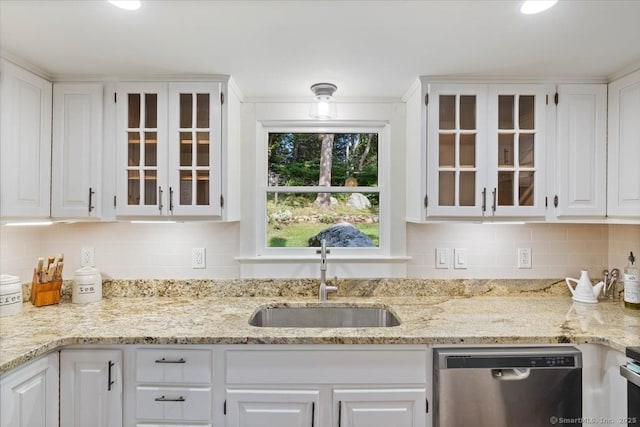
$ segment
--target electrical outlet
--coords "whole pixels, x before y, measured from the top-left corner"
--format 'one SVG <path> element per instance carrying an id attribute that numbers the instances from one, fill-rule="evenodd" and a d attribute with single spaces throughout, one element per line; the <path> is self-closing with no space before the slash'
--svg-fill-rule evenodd
<path id="1" fill-rule="evenodd" d="M 436 269 L 448 269 L 450 268 L 449 263 L 449 248 L 436 248 L 436 260 L 435 265 Z"/>
<path id="2" fill-rule="evenodd" d="M 518 248 L 517 257 L 518 257 L 517 261 L 517 265 L 519 269 L 528 269 L 532 268 L 532 252 L 531 248 Z"/>
<path id="3" fill-rule="evenodd" d="M 192 248 L 192 268 L 195 269 L 202 269 L 206 268 L 206 255 L 205 248 Z"/>
<path id="4" fill-rule="evenodd" d="M 468 269 L 468 248 L 454 248 L 454 269 Z"/>
<path id="5" fill-rule="evenodd" d="M 95 266 L 94 257 L 94 247 L 82 247 L 80 253 L 80 265 L 81 267 L 88 266 L 93 267 Z"/>

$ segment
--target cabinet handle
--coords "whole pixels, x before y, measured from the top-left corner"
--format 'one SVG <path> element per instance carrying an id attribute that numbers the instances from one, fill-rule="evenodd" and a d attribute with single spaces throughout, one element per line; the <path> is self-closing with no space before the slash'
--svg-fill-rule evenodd
<path id="1" fill-rule="evenodd" d="M 155 360 L 155 363 L 175 364 L 182 364 L 186 363 L 186 360 L 183 358 L 181 358 L 177 360 L 167 360 L 167 359 L 163 357 L 163 358 Z"/>
<path id="2" fill-rule="evenodd" d="M 155 401 L 160 402 L 184 402 L 185 400 L 186 399 L 182 396 L 180 396 L 176 398 L 168 398 L 163 395 L 155 398 Z"/>
<path id="3" fill-rule="evenodd" d="M 92 190 L 91 186 L 89 189 L 88 207 L 88 211 L 90 214 L 95 207 L 93 205 L 93 195 L 96 193 Z"/>
<path id="4" fill-rule="evenodd" d="M 486 187 L 484 187 L 482 191 L 482 214 L 483 212 L 483 215 L 486 210 Z"/>
<path id="5" fill-rule="evenodd" d="M 172 214 L 173 212 L 173 189 L 170 185 L 169 190 L 169 210 Z"/>
<path id="6" fill-rule="evenodd" d="M 495 213 L 496 209 L 496 189 L 495 186 L 492 193 L 493 195 L 492 212 Z"/>
<path id="7" fill-rule="evenodd" d="M 109 361 L 108 364 L 108 391 L 111 391 L 112 387 L 112 385 L 116 382 L 112 380 L 112 369 L 114 365 L 116 364 L 111 361 Z"/>
<path id="8" fill-rule="evenodd" d="M 341 427 L 341 409 L 342 403 L 340 400 L 338 403 L 338 427 Z"/>
<path id="9" fill-rule="evenodd" d="M 163 208 L 162 199 L 163 191 L 161 186 L 159 186 L 158 189 L 158 208 L 161 213 Z"/>
<path id="10" fill-rule="evenodd" d="M 311 427 L 314 427 L 315 409 L 315 402 L 312 402 L 311 423 Z"/>

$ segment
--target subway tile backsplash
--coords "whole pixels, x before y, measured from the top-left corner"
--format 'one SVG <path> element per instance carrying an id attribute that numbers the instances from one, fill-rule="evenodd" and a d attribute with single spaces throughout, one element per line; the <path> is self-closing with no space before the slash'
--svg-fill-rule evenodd
<path id="1" fill-rule="evenodd" d="M 513 279 L 578 277 L 581 269 L 589 269 L 593 278 L 600 277 L 604 268 L 624 267 L 628 253 L 632 249 L 640 258 L 640 225 L 574 224 L 498 224 L 494 225 L 450 223 L 426 224 L 409 224 L 407 226 L 407 255 L 412 258 L 407 265 L 407 277 L 439 279 L 457 278 L 500 279 Z M 118 223 L 91 223 L 57 224 L 46 227 L 34 228 L 0 227 L 0 267 L 2 274 L 19 275 L 24 283 L 29 281 L 38 256 L 45 256 L 63 252 L 65 256 L 65 279 L 72 279 L 74 270 L 79 268 L 80 249 L 84 246 L 94 246 L 96 266 L 106 278 L 121 279 L 157 278 L 194 279 L 214 278 L 227 279 L 239 277 L 239 265 L 235 259 L 239 252 L 239 223 L 194 222 L 171 224 L 133 224 L 122 222 Z M 191 248 L 206 247 L 206 269 L 191 269 Z M 532 269 L 517 269 L 517 248 L 532 248 Z M 453 269 L 453 248 L 468 248 L 468 269 Z M 449 248 L 450 269 L 435 269 L 435 248 Z"/>

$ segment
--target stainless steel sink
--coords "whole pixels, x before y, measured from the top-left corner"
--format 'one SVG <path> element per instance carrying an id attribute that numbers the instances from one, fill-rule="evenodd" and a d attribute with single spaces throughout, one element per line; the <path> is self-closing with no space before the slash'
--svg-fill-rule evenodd
<path id="1" fill-rule="evenodd" d="M 390 311 L 385 308 L 374 307 L 326 306 L 307 306 L 303 307 L 268 307 L 262 308 L 255 312 L 249 320 L 249 325 L 260 327 L 284 327 L 307 328 L 345 328 L 368 327 L 391 327 L 400 325 L 400 320 Z"/>

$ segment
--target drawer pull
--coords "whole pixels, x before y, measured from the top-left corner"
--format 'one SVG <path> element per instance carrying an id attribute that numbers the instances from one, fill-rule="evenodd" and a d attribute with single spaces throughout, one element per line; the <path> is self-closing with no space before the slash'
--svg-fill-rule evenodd
<path id="1" fill-rule="evenodd" d="M 169 359 L 169 360 L 165 358 L 163 358 L 155 360 L 155 363 L 167 363 L 172 364 L 170 363 L 177 364 L 182 364 L 186 363 L 186 360 L 183 358 L 181 358 L 177 360 L 173 360 Z"/>
<path id="2" fill-rule="evenodd" d="M 185 400 L 186 399 L 182 396 L 180 396 L 176 398 L 168 398 L 163 395 L 155 398 L 155 401 L 160 402 L 184 402 Z"/>

